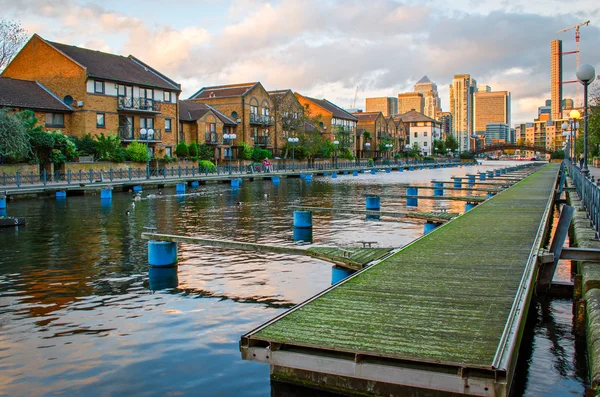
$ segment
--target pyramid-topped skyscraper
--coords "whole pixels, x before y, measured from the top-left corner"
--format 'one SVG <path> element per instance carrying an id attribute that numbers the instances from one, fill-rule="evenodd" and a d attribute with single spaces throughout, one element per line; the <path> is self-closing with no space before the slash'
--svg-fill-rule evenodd
<path id="1" fill-rule="evenodd" d="M 425 75 L 416 83 L 414 87 L 414 91 L 423 95 L 425 104 L 424 105 L 424 114 L 429 117 L 438 120 L 441 114 L 441 104 L 437 89 L 437 85 L 434 83 Z"/>

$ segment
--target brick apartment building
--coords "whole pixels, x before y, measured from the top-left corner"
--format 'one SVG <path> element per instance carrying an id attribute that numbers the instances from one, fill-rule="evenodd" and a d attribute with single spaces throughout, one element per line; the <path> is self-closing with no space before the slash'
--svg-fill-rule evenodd
<path id="1" fill-rule="evenodd" d="M 273 103 L 274 131 L 273 137 L 274 139 L 274 145 L 275 150 L 273 154 L 279 156 L 289 137 L 295 137 L 300 132 L 304 132 L 306 128 L 304 124 L 304 108 L 292 91 L 288 88 L 287 90 L 268 91 Z"/>

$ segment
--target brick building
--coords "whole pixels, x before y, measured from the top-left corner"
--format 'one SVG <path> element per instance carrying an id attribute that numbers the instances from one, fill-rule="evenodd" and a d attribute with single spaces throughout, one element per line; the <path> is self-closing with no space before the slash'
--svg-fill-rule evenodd
<path id="1" fill-rule="evenodd" d="M 273 135 L 274 139 L 274 155 L 279 156 L 289 137 L 295 137 L 300 132 L 305 132 L 304 108 L 292 91 L 289 89 L 286 90 L 268 91 L 273 104 L 274 131 Z"/>
<path id="2" fill-rule="evenodd" d="M 148 142 L 149 151 L 160 156 L 172 150 L 178 142 L 178 98 L 181 91 L 180 85 L 138 59 L 130 55 L 126 57 L 48 41 L 34 34 L 3 72 L 2 76 L 39 82 L 73 108 L 69 133 L 78 136 L 88 134 L 118 134 L 124 143 L 136 140 Z"/>
<path id="3" fill-rule="evenodd" d="M 386 117 L 393 116 L 398 113 L 398 98 L 390 97 L 376 97 L 374 98 L 366 98 L 366 112 L 381 112 Z"/>
<path id="4" fill-rule="evenodd" d="M 357 123 L 356 140 L 356 153 L 358 158 L 369 158 L 380 157 L 379 145 L 382 139 L 386 139 L 388 135 L 387 128 L 387 121 L 382 112 L 360 112 L 352 114 L 358 119 Z M 364 132 L 368 132 L 367 136 Z"/>
<path id="5" fill-rule="evenodd" d="M 414 92 L 409 92 L 405 93 L 398 94 L 398 114 L 404 114 L 408 112 L 413 109 L 421 113 L 424 113 L 425 99 L 422 93 Z"/>

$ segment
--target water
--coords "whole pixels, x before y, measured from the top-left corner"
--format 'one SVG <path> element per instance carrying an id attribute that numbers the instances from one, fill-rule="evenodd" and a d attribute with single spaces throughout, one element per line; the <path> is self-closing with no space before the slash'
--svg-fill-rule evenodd
<path id="1" fill-rule="evenodd" d="M 310 184 L 298 179 L 282 180 L 278 187 L 268 181 L 244 182 L 238 191 L 225 184 L 200 186 L 199 195 L 180 198 L 168 196 L 138 202 L 129 217 L 125 214 L 133 199 L 127 194 L 115 193 L 111 205 L 102 205 L 99 196 L 69 197 L 66 203 L 48 199 L 9 202 L 8 215 L 27 217 L 27 227 L 0 230 L 0 395 L 15 396 L 71 395 L 100 396 L 123 395 L 160 396 L 279 396 L 291 394 L 290 389 L 270 386 L 268 365 L 242 361 L 237 344 L 242 334 L 331 285 L 332 265 L 310 258 L 216 249 L 191 245 L 180 245 L 177 273 L 149 277 L 146 242 L 139 238 L 145 226 L 156 226 L 160 232 L 264 243 L 292 244 L 292 215 L 288 205 L 325 206 L 364 209 L 365 193 L 402 193 L 395 183 L 429 184 L 431 179 L 447 180 L 452 176 L 489 168 L 481 166 L 473 168 L 427 170 L 401 173 L 317 178 Z M 554 301 L 536 306 L 530 341 L 523 357 L 517 395 L 535 396 L 556 395 L 581 395 L 585 387 L 585 365 L 577 355 L 576 341 L 571 334 L 570 301 Z M 361 240 L 379 241 L 379 246 L 401 246 L 422 235 L 422 222 L 383 218 L 378 222 L 365 222 L 365 217 L 314 213 L 314 243 L 348 245 Z M 465 203 L 419 200 L 419 210 L 442 209 L 462 213 Z M 382 198 L 382 210 L 405 210 L 405 200 Z M 174 190 L 164 189 L 164 195 L 174 194 Z M 506 164 L 493 161 L 492 167 Z"/>

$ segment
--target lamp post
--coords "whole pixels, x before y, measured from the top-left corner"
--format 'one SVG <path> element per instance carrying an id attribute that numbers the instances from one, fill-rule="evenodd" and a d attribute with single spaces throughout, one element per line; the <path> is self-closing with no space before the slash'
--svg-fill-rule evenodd
<path id="1" fill-rule="evenodd" d="M 589 173 L 588 164 L 587 166 L 588 156 L 588 86 L 594 81 L 595 77 L 595 70 L 592 66 L 588 64 L 580 65 L 577 70 L 576 75 L 580 83 L 584 85 L 584 160 L 582 172 L 586 177 Z"/>
<path id="2" fill-rule="evenodd" d="M 389 159 L 390 161 L 390 153 L 391 149 L 393 146 L 392 144 L 388 143 L 386 143 L 385 146 L 388 153 L 388 166 L 390 162 Z"/>
<path id="3" fill-rule="evenodd" d="M 295 149 L 295 145 L 299 142 L 299 138 L 295 137 L 290 137 L 288 138 L 288 142 L 292 147 L 292 171 L 296 170 L 295 169 L 294 161 Z"/>
<path id="4" fill-rule="evenodd" d="M 363 145 L 365 146 L 365 151 L 368 159 L 369 157 L 370 159 L 370 149 L 371 143 L 369 142 L 367 142 Z"/>
<path id="5" fill-rule="evenodd" d="M 576 144 L 577 134 L 576 134 L 579 127 L 579 125 L 578 121 L 581 116 L 579 111 L 575 109 L 574 109 L 570 111 L 569 116 L 569 122 L 571 125 L 571 134 L 573 142 L 573 150 L 572 161 L 576 162 L 577 153 L 576 152 L 577 145 Z"/>
<path id="6" fill-rule="evenodd" d="M 232 172 L 232 151 L 233 141 L 237 138 L 236 134 L 232 133 L 233 134 L 223 134 L 224 141 L 225 139 L 229 145 L 229 173 L 231 176 Z"/>
<path id="7" fill-rule="evenodd" d="M 569 127 L 569 123 L 565 122 L 561 125 L 561 127 L 563 131 L 563 136 L 566 137 L 568 136 L 567 140 L 568 150 L 568 154 L 567 152 L 568 158 L 570 161 L 571 159 L 571 132 L 568 131 Z"/>
<path id="8" fill-rule="evenodd" d="M 411 148 L 411 145 L 407 145 L 409 144 L 405 145 L 404 150 L 405 148 L 405 161 L 408 165 L 408 153 Z"/>
<path id="9" fill-rule="evenodd" d="M 338 166 L 337 156 L 337 152 L 338 148 L 340 142 L 336 140 L 333 142 L 334 146 L 334 151 L 335 165 L 336 170 Z"/>

